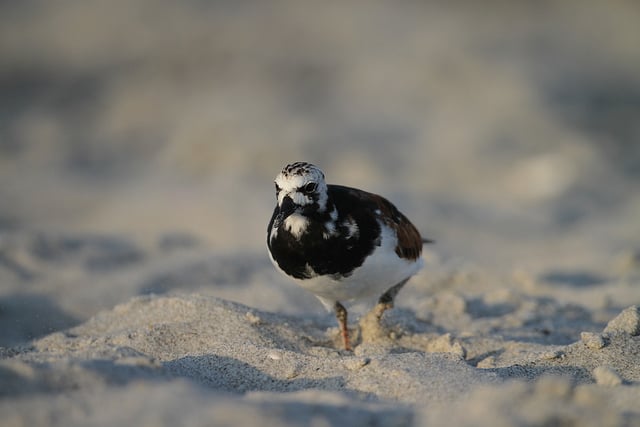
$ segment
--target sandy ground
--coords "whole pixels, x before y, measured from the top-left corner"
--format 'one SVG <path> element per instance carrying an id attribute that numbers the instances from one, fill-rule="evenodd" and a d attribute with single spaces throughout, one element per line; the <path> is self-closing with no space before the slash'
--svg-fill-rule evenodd
<path id="1" fill-rule="evenodd" d="M 311 5 L 295 1 L 215 2 L 184 1 L 43 2 L 0 2 L 0 417 L 2 426 L 257 425 L 292 426 L 555 425 L 640 426 L 640 106 L 640 8 L 632 1 L 442 3 L 326 2 Z M 325 169 L 327 180 L 384 194 L 401 208 L 425 235 L 438 241 L 425 249 L 426 268 L 408 283 L 378 329 L 361 320 L 369 307 L 366 303 L 350 307 L 354 352 L 341 351 L 336 322 L 314 297 L 274 271 L 265 250 L 265 231 L 274 203 L 272 178 L 285 163 L 308 160 Z"/>

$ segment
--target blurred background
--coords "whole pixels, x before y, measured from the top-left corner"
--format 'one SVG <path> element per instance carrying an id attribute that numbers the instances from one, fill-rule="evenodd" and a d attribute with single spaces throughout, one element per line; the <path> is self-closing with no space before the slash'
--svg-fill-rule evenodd
<path id="1" fill-rule="evenodd" d="M 284 163 L 301 160 L 313 162 L 325 170 L 328 181 L 382 193 L 400 207 L 426 236 L 436 239 L 435 257 L 485 264 L 536 268 L 609 265 L 621 254 L 634 254 L 640 244 L 640 9 L 637 1 L 452 2 L 266 1 L 47 1 L 0 1 L 0 233 L 50 231 L 70 235 L 86 233 L 125 236 L 146 242 L 195 241 L 217 251 L 264 256 L 266 226 L 274 206 L 273 179 Z"/>

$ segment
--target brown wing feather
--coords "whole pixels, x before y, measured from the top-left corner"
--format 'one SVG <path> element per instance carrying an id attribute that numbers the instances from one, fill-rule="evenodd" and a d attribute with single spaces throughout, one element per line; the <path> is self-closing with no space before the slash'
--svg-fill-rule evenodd
<path id="1" fill-rule="evenodd" d="M 395 206 L 385 199 L 381 198 L 378 204 L 383 212 L 386 224 L 396 231 L 398 242 L 395 251 L 397 255 L 403 258 L 414 260 L 420 257 L 422 250 L 423 244 L 421 236 L 419 232 L 406 216 L 401 213 Z"/>
<path id="2" fill-rule="evenodd" d="M 380 209 L 382 218 L 386 225 L 393 229 L 396 233 L 398 241 L 395 251 L 399 257 L 411 260 L 416 260 L 421 256 L 423 244 L 423 240 L 419 232 L 406 216 L 399 211 L 393 204 L 386 199 L 378 195 L 370 193 L 366 193 L 369 199 Z"/>

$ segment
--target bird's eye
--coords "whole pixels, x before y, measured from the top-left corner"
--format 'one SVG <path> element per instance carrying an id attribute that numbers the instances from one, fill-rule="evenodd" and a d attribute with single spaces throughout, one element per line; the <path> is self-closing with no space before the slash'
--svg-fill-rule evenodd
<path id="1" fill-rule="evenodd" d="M 317 188 L 317 184 L 313 182 L 310 182 L 303 187 L 303 192 L 307 194 L 313 193 L 316 189 Z"/>
<path id="2" fill-rule="evenodd" d="M 281 190 L 281 189 L 277 183 L 275 183 L 275 188 L 276 194 L 279 194 Z"/>

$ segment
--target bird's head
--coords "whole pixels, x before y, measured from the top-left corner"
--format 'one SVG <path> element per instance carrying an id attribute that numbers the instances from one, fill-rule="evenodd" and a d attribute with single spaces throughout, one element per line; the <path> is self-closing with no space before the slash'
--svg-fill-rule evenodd
<path id="1" fill-rule="evenodd" d="M 277 202 L 283 218 L 295 213 L 305 216 L 315 212 L 323 212 L 326 210 L 327 198 L 327 187 L 323 172 L 318 168 L 312 164 L 304 162 L 297 162 L 286 165 L 275 178 L 275 185 Z"/>

